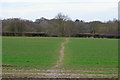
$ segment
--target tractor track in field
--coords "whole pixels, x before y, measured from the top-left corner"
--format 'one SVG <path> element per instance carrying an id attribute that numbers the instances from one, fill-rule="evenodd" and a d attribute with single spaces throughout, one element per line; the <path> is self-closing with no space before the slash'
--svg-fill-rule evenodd
<path id="1" fill-rule="evenodd" d="M 102 74 L 88 73 L 84 73 L 87 72 L 95 72 L 93 71 L 78 70 L 72 70 L 73 71 L 75 71 L 71 73 L 71 71 L 71 70 L 55 70 L 57 71 L 53 70 L 40 70 L 34 69 L 36 70 L 8 70 L 8 72 L 7 73 L 3 72 L 3 78 L 86 78 L 84 77 L 91 78 L 97 76 L 101 77 L 99 76 L 106 78 L 104 77 L 112 78 L 112 76 L 117 76 L 117 74 Z M 76 72 L 80 72 L 81 73 L 76 73 Z"/>

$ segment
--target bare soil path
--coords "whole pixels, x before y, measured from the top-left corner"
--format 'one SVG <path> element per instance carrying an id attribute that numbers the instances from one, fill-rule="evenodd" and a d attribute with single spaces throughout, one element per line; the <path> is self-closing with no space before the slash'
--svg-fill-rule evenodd
<path id="1" fill-rule="evenodd" d="M 59 67 L 63 64 L 62 63 L 64 57 L 64 53 L 65 43 L 66 45 L 69 41 L 67 37 L 64 42 L 61 44 L 60 55 L 58 60 L 56 64 L 53 68 L 61 68 Z"/>

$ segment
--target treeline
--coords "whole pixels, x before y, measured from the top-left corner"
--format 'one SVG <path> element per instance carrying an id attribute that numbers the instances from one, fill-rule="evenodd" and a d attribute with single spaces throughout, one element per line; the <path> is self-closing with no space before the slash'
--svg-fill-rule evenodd
<path id="1" fill-rule="evenodd" d="M 99 34 L 117 34 L 118 32 L 118 21 L 116 20 L 105 22 L 95 21 L 89 22 L 85 22 L 82 20 L 76 19 L 75 21 L 69 20 L 71 19 L 67 16 L 63 14 L 59 13 L 55 18 L 50 20 L 42 17 L 43 18 L 37 19 L 33 22 L 34 21 L 25 20 L 17 18 L 6 19 L 2 20 L 3 32 L 18 32 L 22 33 L 27 32 L 41 32 L 46 34 L 50 36 L 69 37 L 70 37 L 77 34 L 77 35 L 82 33 Z"/>

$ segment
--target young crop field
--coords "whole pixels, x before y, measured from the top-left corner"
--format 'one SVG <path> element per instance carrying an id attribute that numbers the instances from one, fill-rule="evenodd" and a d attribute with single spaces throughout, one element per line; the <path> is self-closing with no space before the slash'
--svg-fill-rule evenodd
<path id="1" fill-rule="evenodd" d="M 42 69 L 42 68 L 46 69 L 51 67 L 55 65 L 56 62 L 59 55 L 59 51 L 61 47 L 61 45 L 60 47 L 61 43 L 65 40 L 61 38 L 33 38 L 17 37 L 3 37 L 3 65 L 6 66 L 12 66 L 7 68 L 15 68 L 13 67 L 17 68 L 28 69 L 28 68 L 32 69 L 33 68 L 37 68 Z M 22 66 L 26 66 L 27 67 L 22 67 Z M 19 67 L 14 67 L 17 66 Z"/>
<path id="2" fill-rule="evenodd" d="M 64 64 L 68 69 L 70 66 L 70 70 L 71 68 L 75 69 L 78 69 L 82 67 L 109 67 L 107 68 L 112 67 L 118 67 L 118 41 L 114 39 L 83 39 L 75 38 L 71 38 L 70 40 L 69 38 L 69 43 L 64 46 L 66 47 L 65 50 Z"/>
<path id="3" fill-rule="evenodd" d="M 26 77 L 45 78 L 64 78 L 69 77 L 76 78 L 82 77 L 86 78 L 87 77 L 91 78 L 96 77 L 102 77 L 106 78 L 113 77 L 117 77 L 118 75 L 118 40 L 116 39 L 104 39 L 84 38 L 58 38 L 42 37 L 44 38 L 38 37 L 3 37 L 3 52 L 2 56 L 3 64 L 3 77 L 15 77 L 13 78 L 20 77 Z"/>

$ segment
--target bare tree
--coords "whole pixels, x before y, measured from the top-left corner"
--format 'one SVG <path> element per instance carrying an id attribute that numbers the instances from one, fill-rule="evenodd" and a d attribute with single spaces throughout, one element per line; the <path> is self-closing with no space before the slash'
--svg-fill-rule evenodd
<path id="1" fill-rule="evenodd" d="M 65 27 L 66 29 L 65 22 L 71 19 L 67 16 L 61 13 L 57 13 L 59 14 L 54 18 L 56 19 L 54 23 L 55 28 L 56 32 L 58 35 L 59 36 L 65 37 L 66 35 Z"/>
<path id="2" fill-rule="evenodd" d="M 12 32 L 25 32 L 25 25 L 24 21 L 16 19 L 12 21 L 11 22 L 9 25 L 9 30 Z"/>

